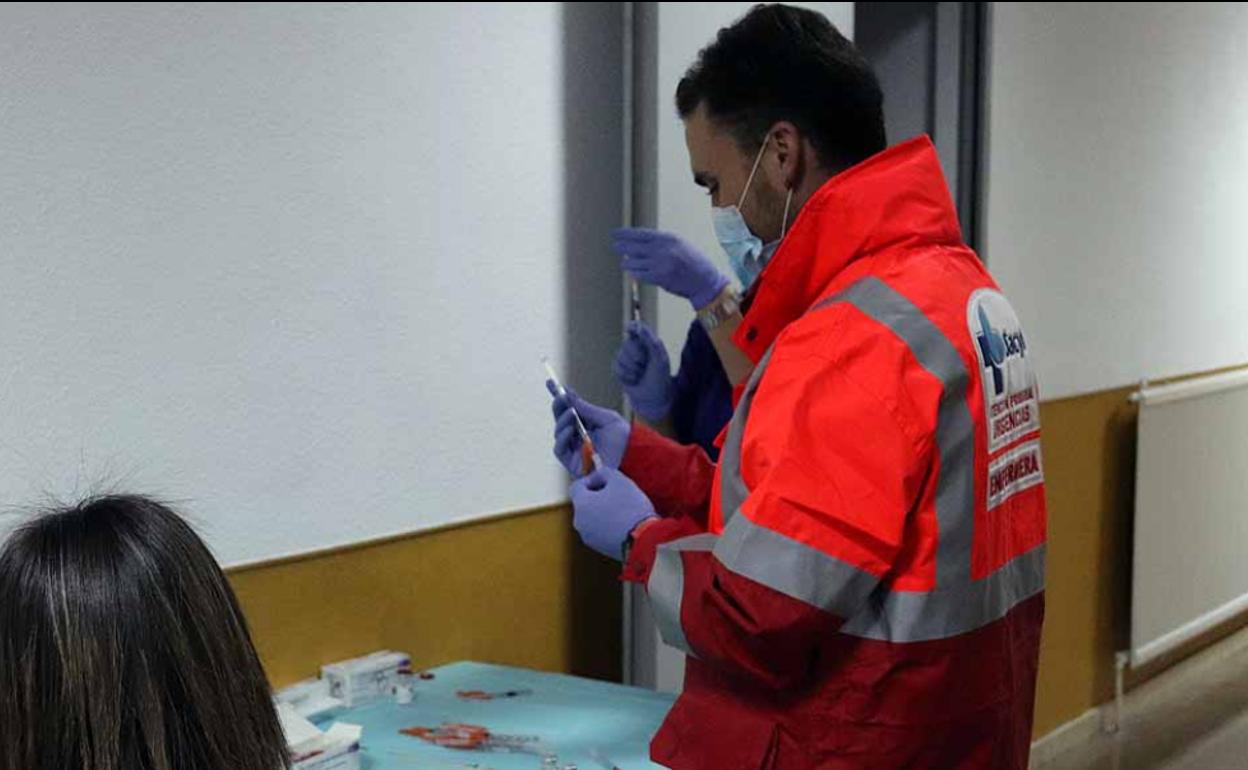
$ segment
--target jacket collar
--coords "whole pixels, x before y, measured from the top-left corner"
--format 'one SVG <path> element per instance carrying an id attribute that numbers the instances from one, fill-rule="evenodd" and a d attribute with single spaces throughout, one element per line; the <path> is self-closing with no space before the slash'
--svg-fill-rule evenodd
<path id="1" fill-rule="evenodd" d="M 757 280 L 749 298 L 748 311 L 733 340 L 756 363 L 787 325 L 801 316 L 832 287 L 851 264 L 882 250 L 910 243 L 960 244 L 962 240 L 956 212 L 933 144 L 926 135 L 896 145 L 829 179 L 803 206 L 786 237 Z"/>

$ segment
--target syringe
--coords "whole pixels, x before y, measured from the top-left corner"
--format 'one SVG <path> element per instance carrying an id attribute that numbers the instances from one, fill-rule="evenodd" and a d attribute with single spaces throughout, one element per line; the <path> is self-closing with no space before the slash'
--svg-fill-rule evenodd
<path id="1" fill-rule="evenodd" d="M 631 316 L 633 321 L 641 321 L 641 309 L 640 286 L 638 281 L 634 279 L 630 281 Z"/>
<path id="2" fill-rule="evenodd" d="M 592 760 L 601 766 L 605 770 L 620 770 L 620 768 L 600 750 L 592 747 L 589 751 L 589 755 Z"/>
<path id="3" fill-rule="evenodd" d="M 601 458 L 594 447 L 591 437 L 579 414 L 573 405 L 567 391 L 562 384 L 547 357 L 542 357 L 542 363 L 551 381 L 554 385 L 558 396 L 564 399 L 573 415 L 578 432 L 582 440 L 582 462 L 587 474 L 591 465 L 594 470 L 601 470 L 603 464 Z"/>

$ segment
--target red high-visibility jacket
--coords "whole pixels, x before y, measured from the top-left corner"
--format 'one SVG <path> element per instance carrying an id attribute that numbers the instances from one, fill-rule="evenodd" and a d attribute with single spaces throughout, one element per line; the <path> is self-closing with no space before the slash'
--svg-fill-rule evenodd
<path id="1" fill-rule="evenodd" d="M 1026 340 L 1013 310 L 977 257 L 964 243 L 934 148 L 925 137 L 898 145 L 832 178 L 808 201 L 766 270 L 735 341 L 757 362 L 724 435 L 717 467 L 696 447 L 682 447 L 636 425 L 621 468 L 647 492 L 664 518 L 641 530 L 627 557 L 624 578 L 644 583 L 664 640 L 688 653 L 684 691 L 651 746 L 654 761 L 676 770 L 1026 770 L 1043 608 L 1046 513 L 1039 441 L 1038 394 Z"/>

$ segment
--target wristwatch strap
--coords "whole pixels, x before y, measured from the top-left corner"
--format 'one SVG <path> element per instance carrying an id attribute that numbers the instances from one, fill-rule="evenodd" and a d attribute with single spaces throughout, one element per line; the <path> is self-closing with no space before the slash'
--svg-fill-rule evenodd
<path id="1" fill-rule="evenodd" d="M 720 297 L 698 313 L 698 319 L 706 331 L 712 331 L 722 325 L 739 312 L 740 308 L 739 300 L 735 293 L 728 293 Z"/>

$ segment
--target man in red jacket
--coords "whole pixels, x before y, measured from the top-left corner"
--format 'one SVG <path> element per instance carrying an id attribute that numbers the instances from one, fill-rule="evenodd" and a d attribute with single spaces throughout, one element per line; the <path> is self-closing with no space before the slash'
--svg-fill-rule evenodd
<path id="1" fill-rule="evenodd" d="M 1043 605 L 1046 516 L 1039 440 L 1038 393 L 1027 342 L 1013 309 L 963 239 L 932 143 L 923 137 L 885 150 L 878 83 L 854 47 L 817 13 L 783 6 L 761 6 L 717 36 L 682 81 L 677 94 L 696 180 L 709 189 L 715 207 L 730 203 L 759 242 L 781 241 L 757 281 L 744 319 L 728 290 L 700 312 L 714 329 L 732 328 L 732 341 L 753 365 L 738 391 L 734 416 L 722 435 L 719 463 L 578 398 L 556 399 L 556 454 L 575 475 L 583 472 L 570 405 L 583 416 L 607 467 L 572 484 L 575 523 L 586 544 L 624 561 L 624 579 L 645 584 L 663 639 L 689 655 L 684 691 L 651 746 L 654 761 L 677 770 L 1023 770 L 1027 766 Z"/>

